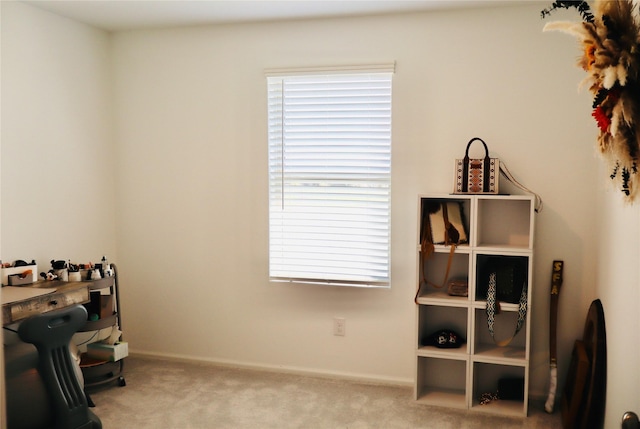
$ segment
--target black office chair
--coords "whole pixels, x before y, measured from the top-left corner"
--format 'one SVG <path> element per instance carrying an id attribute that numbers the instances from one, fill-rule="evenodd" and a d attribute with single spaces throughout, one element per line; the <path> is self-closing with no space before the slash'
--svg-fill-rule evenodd
<path id="1" fill-rule="evenodd" d="M 78 376 L 77 365 L 74 361 L 69 348 L 69 343 L 72 337 L 87 321 L 87 310 L 81 305 L 74 306 L 37 315 L 23 321 L 18 328 L 18 335 L 24 342 L 34 344 L 38 350 L 37 368 L 49 398 L 51 418 L 50 429 L 101 429 L 102 425 L 100 420 L 89 408 L 82 384 Z"/>

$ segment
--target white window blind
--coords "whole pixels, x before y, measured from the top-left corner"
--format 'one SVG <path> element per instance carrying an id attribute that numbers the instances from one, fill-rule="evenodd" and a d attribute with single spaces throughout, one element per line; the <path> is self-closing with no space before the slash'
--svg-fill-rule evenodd
<path id="1" fill-rule="evenodd" d="M 268 76 L 269 190 L 269 246 L 271 280 L 365 286 L 390 286 L 390 191 L 391 169 L 391 111 L 392 75 L 391 71 L 366 73 L 360 72 Z"/>

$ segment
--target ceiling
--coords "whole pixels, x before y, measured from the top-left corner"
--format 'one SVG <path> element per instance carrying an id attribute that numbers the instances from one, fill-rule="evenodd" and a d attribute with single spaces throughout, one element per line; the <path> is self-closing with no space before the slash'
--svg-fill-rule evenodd
<path id="1" fill-rule="evenodd" d="M 379 14 L 443 9 L 479 7 L 514 2 L 493 0 L 24 0 L 24 2 L 63 16 L 110 31 L 144 28 L 255 21 L 328 17 Z"/>

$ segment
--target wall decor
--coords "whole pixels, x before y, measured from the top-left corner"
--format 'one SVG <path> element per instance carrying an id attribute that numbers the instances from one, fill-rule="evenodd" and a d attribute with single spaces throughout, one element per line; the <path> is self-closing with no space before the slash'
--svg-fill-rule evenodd
<path id="1" fill-rule="evenodd" d="M 546 18 L 555 10 L 561 8 L 576 8 L 582 19 L 581 23 L 560 21 L 547 23 L 543 31 L 560 31 L 575 36 L 579 41 L 583 50 L 576 63 L 588 73 L 580 86 L 588 86 L 594 96 L 592 115 L 598 127 L 597 147 L 608 165 L 610 178 L 623 193 L 625 201 L 633 203 L 640 193 L 640 173 L 638 172 L 640 161 L 640 18 L 632 0 L 595 0 L 592 9 L 586 1 L 568 1 L 559 0 L 553 2 L 551 6 L 541 12 L 542 18 Z"/>

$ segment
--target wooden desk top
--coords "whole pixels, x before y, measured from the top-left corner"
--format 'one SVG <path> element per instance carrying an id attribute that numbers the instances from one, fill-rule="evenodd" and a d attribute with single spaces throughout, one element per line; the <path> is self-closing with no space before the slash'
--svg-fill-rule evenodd
<path id="1" fill-rule="evenodd" d="M 86 303 L 90 301 L 89 293 L 92 282 L 64 282 L 55 280 L 53 281 L 40 281 L 28 286 L 23 286 L 20 288 L 55 288 L 54 292 L 29 298 L 7 303 L 2 305 L 2 312 L 3 326 L 20 321 L 34 315 L 73 305 Z"/>

